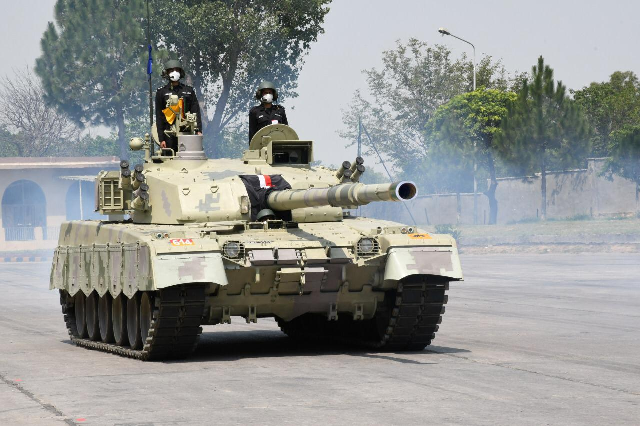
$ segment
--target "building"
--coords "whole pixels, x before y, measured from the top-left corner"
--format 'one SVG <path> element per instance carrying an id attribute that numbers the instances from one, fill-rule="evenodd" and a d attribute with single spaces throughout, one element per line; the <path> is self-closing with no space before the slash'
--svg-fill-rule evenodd
<path id="1" fill-rule="evenodd" d="M 62 222 L 69 220 L 101 218 L 94 210 L 95 199 L 93 178 L 101 170 L 117 169 L 120 161 L 115 157 L 52 158 L 26 158 L 14 157 L 12 158 L 0 158 L 0 191 L 1 207 L 0 224 L 2 228 L 0 234 L 0 257 L 19 256 L 24 253 L 36 253 L 41 256 L 50 256 L 57 243 L 59 228 Z"/>

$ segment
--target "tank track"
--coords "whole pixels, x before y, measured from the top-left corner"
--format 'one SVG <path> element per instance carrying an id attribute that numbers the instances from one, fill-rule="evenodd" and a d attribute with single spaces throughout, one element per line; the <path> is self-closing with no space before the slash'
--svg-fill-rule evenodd
<path id="1" fill-rule="evenodd" d="M 430 344 L 439 328 L 448 298 L 445 292 L 448 288 L 448 282 L 443 281 L 435 282 L 423 276 L 412 276 L 399 283 L 397 289 L 388 293 L 384 303 L 380 305 L 374 318 L 370 320 L 356 321 L 342 315 L 338 321 L 328 321 L 323 317 L 316 315 L 305 315 L 289 322 L 277 320 L 281 330 L 290 337 L 303 340 L 325 339 L 336 340 L 346 343 L 354 343 L 385 351 L 420 351 Z"/>
<path id="2" fill-rule="evenodd" d="M 387 325 L 381 338 L 377 340 L 370 340 L 366 342 L 369 346 L 391 351 L 413 351 L 422 350 L 430 344 L 439 328 L 448 298 L 445 292 L 448 288 L 448 282 L 435 283 L 422 281 L 414 282 L 400 282 L 399 284 L 387 324 L 377 324 L 381 326 Z"/>
<path id="3" fill-rule="evenodd" d="M 106 343 L 78 337 L 72 298 L 65 292 L 61 290 L 60 300 L 65 323 L 72 342 L 78 346 L 119 355 L 140 360 L 159 360 L 184 358 L 191 354 L 197 345 L 202 330 L 200 326 L 204 310 L 205 298 L 205 286 L 197 284 L 186 285 L 171 287 L 154 292 L 154 308 L 149 332 L 141 350 L 136 350 L 111 343 Z"/>

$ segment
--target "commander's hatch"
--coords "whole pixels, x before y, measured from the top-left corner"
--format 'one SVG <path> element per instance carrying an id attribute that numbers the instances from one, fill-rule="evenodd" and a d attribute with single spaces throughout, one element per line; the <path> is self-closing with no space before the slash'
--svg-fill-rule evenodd
<path id="1" fill-rule="evenodd" d="M 308 166 L 313 160 L 313 156 L 312 141 L 300 141 L 297 134 L 291 127 L 281 124 L 273 124 L 260 129 L 253 137 L 250 143 L 249 150 L 244 151 L 243 156 L 243 161 L 247 164 L 253 164 L 266 163 L 272 165 L 301 165 Z"/>

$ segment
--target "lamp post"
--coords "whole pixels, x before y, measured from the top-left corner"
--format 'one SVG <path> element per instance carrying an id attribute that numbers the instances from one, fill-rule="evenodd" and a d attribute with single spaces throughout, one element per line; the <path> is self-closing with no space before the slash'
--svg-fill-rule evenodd
<path id="1" fill-rule="evenodd" d="M 473 52 L 473 89 L 475 92 L 476 88 L 476 57 L 475 46 L 470 42 L 457 36 L 452 34 L 444 28 L 440 27 L 438 30 L 439 34 L 440 32 L 443 36 L 446 35 L 451 36 L 468 44 L 472 46 Z"/>
<path id="2" fill-rule="evenodd" d="M 473 190 L 474 194 L 473 201 L 474 206 L 473 219 L 474 225 L 477 224 L 477 214 L 478 210 L 477 203 L 477 180 L 476 176 L 477 172 L 477 163 L 475 158 L 476 150 L 476 142 L 474 139 L 474 147 L 473 170 Z M 438 28 L 438 32 L 444 36 L 446 35 L 451 36 L 470 45 L 473 49 L 473 91 L 477 90 L 476 89 L 476 57 L 475 46 L 470 42 L 455 35 L 454 35 L 444 28 Z"/>

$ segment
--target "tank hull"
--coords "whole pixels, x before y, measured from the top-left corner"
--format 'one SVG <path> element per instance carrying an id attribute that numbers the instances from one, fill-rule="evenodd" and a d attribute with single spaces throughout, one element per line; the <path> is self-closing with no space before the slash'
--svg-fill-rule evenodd
<path id="1" fill-rule="evenodd" d="M 241 317 L 248 322 L 255 322 L 260 318 L 275 317 L 286 333 L 293 336 L 328 336 L 337 324 L 346 329 L 359 330 L 351 340 L 361 340 L 378 347 L 398 345 L 382 330 L 374 331 L 373 323 L 397 322 L 394 311 L 412 312 L 414 325 L 426 321 L 431 325 L 420 330 L 435 330 L 446 300 L 444 293 L 449 282 L 463 279 L 455 241 L 450 237 L 407 231 L 407 227 L 395 223 L 356 218 L 334 223 L 312 223 L 292 225 L 279 221 L 256 224 L 236 222 L 190 225 L 144 225 L 85 221 L 64 223 L 52 267 L 50 288 L 60 290 L 62 308 L 71 337 L 79 345 L 143 359 L 162 359 L 185 356 L 195 348 L 201 325 L 230 323 L 232 317 Z M 96 300 L 105 305 L 107 300 L 129 306 L 132 328 L 143 329 L 140 337 L 134 332 L 120 344 L 83 333 L 81 314 L 76 315 L 76 305 Z M 404 289 L 411 292 L 414 302 L 425 306 L 417 310 L 394 305 Z M 157 338 L 158 330 L 171 329 L 172 350 L 167 349 L 167 338 Z M 363 238 L 371 240 L 373 246 L 360 247 Z M 424 335 L 414 349 L 434 333 L 425 331 Z M 322 326 L 309 326 L 310 318 Z M 422 310 L 427 310 L 434 315 L 424 316 Z M 190 323 L 182 329 L 175 324 Z M 420 335 L 411 327 L 411 336 Z"/>

